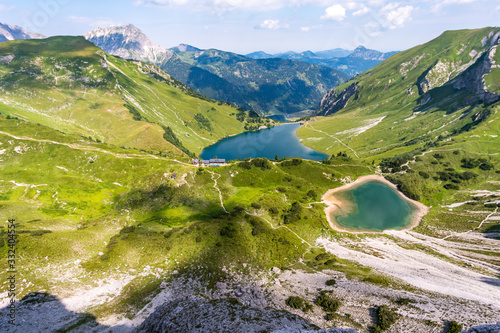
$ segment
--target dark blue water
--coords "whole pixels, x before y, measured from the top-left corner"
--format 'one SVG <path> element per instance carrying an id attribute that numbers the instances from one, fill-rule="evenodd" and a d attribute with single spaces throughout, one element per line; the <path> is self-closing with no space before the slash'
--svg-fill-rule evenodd
<path id="1" fill-rule="evenodd" d="M 391 187 L 381 182 L 374 180 L 369 180 L 355 187 L 341 191 L 334 195 L 349 201 L 353 207 L 350 212 L 339 212 L 333 216 L 336 223 L 344 229 L 356 231 L 381 231 L 391 229 L 400 230 L 408 227 L 411 223 L 416 206 L 402 197 Z"/>
<path id="2" fill-rule="evenodd" d="M 299 123 L 292 123 L 273 127 L 273 128 L 250 132 L 246 132 L 232 137 L 225 138 L 210 146 L 205 148 L 199 156 L 203 159 L 208 159 L 216 157 L 228 160 L 262 157 L 270 159 L 274 159 L 277 154 L 279 158 L 288 157 L 299 157 L 305 159 L 315 160 L 319 161 L 329 157 L 328 155 L 321 153 L 303 145 L 296 134 L 297 129 L 301 126 Z"/>

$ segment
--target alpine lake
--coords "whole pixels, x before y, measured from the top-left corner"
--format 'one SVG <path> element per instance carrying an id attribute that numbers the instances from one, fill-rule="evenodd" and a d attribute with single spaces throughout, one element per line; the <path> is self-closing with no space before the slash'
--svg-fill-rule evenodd
<path id="1" fill-rule="evenodd" d="M 354 232 L 381 232 L 385 230 L 397 230 L 408 229 L 415 225 L 426 210 L 425 206 L 417 202 L 411 200 L 402 195 L 399 191 L 383 181 L 368 179 L 357 182 L 354 184 L 333 190 L 330 199 L 332 209 L 327 210 L 330 222 L 337 229 Z"/>
<path id="2" fill-rule="evenodd" d="M 263 157 L 269 159 L 274 159 L 277 154 L 279 158 L 290 157 L 298 157 L 306 159 L 319 161 L 328 158 L 328 155 L 317 151 L 303 145 L 296 134 L 297 129 L 301 126 L 299 123 L 290 123 L 256 131 L 242 133 L 235 136 L 227 137 L 204 149 L 200 155 L 201 159 L 210 159 L 215 157 L 230 160 Z"/>

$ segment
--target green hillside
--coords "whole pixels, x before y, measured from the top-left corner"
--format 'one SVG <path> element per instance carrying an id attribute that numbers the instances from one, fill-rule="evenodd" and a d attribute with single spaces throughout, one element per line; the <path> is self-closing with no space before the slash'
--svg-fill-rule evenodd
<path id="1" fill-rule="evenodd" d="M 0 99 L 0 112 L 9 115 L 51 127 L 66 133 L 77 134 L 117 146 L 130 147 L 156 152 L 168 152 L 175 155 L 182 155 L 190 152 L 198 155 L 204 147 L 223 137 L 236 134 L 269 122 L 254 117 L 248 124 L 249 115 L 229 105 L 208 99 L 175 80 L 155 66 L 140 62 L 133 62 L 110 56 L 81 37 L 54 37 L 42 40 L 19 40 L 0 43 L 0 85 L 2 92 Z"/>
<path id="2" fill-rule="evenodd" d="M 329 92 L 324 98 L 316 114 L 329 117 L 320 117 L 299 130 L 298 134 L 308 146 L 330 154 L 347 149 L 361 158 L 367 158 L 379 161 L 383 158 L 421 149 L 426 149 L 438 143 L 447 143 L 466 140 L 467 133 L 481 123 L 488 122 L 498 109 L 499 91 L 497 81 L 500 70 L 494 63 L 499 56 L 495 52 L 498 42 L 498 28 L 486 28 L 475 30 L 447 31 L 437 38 L 427 43 L 396 54 L 369 71 L 359 75 Z M 482 82 L 483 74 L 486 87 Z"/>

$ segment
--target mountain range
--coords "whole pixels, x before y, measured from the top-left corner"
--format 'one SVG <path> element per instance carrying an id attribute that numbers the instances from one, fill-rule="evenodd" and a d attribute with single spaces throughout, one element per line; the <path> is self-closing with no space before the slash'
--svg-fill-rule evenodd
<path id="1" fill-rule="evenodd" d="M 363 46 L 358 46 L 355 50 L 335 49 L 324 51 L 315 52 L 309 51 L 298 53 L 291 51 L 285 53 L 269 54 L 261 51 L 248 54 L 246 55 L 255 59 L 261 59 L 278 58 L 295 60 L 324 66 L 336 69 L 345 73 L 352 77 L 373 67 L 382 61 L 397 53 L 398 52 L 390 52 L 384 53 L 379 51 L 367 49 Z"/>
<path id="2" fill-rule="evenodd" d="M 84 37 L 108 53 L 129 59 L 145 61 L 156 65 L 174 77 L 200 93 L 214 99 L 228 101 L 246 109 L 251 109 L 263 114 L 292 113 L 310 109 L 315 109 L 324 93 L 338 84 L 348 79 L 347 75 L 339 71 L 318 65 L 284 59 L 255 59 L 229 52 L 214 49 L 204 50 L 183 44 L 168 50 L 153 44 L 141 30 L 132 25 L 120 26 L 122 27 L 99 28 L 84 34 Z"/>

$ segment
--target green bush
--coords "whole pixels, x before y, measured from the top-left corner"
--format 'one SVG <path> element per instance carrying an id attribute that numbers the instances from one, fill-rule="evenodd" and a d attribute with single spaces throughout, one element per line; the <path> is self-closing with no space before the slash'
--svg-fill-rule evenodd
<path id="1" fill-rule="evenodd" d="M 424 171 L 419 171 L 419 174 L 422 178 L 427 179 L 430 177 L 429 173 L 428 173 Z"/>
<path id="2" fill-rule="evenodd" d="M 333 313 L 327 313 L 327 316 L 326 314 L 325 318 L 327 321 L 331 321 L 331 320 L 335 319 L 335 314 Z"/>
<path id="3" fill-rule="evenodd" d="M 331 280 L 327 280 L 326 283 L 327 286 L 334 286 L 336 284 L 336 280 L 334 279 L 329 279 Z"/>
<path id="4" fill-rule="evenodd" d="M 493 169 L 494 168 L 493 164 L 490 163 L 490 162 L 487 162 L 480 164 L 479 167 L 481 170 L 488 171 Z"/>
<path id="5" fill-rule="evenodd" d="M 290 160 L 286 160 L 281 163 L 282 166 L 297 166 L 301 164 L 302 163 L 302 159 L 298 158 L 294 158 Z"/>
<path id="6" fill-rule="evenodd" d="M 318 254 L 315 258 L 316 261 L 320 261 L 328 259 L 330 256 L 329 254 L 325 253 L 320 253 L 322 254 Z"/>
<path id="7" fill-rule="evenodd" d="M 251 204 L 252 207 L 256 209 L 260 209 L 261 207 L 262 206 L 258 203 L 255 203 L 255 202 Z"/>
<path id="8" fill-rule="evenodd" d="M 339 308 L 341 306 L 341 302 L 339 300 L 333 299 L 329 296 L 324 293 L 322 294 L 316 298 L 316 301 L 315 301 L 318 306 L 322 307 L 325 312 L 336 312 Z"/>
<path id="9" fill-rule="evenodd" d="M 269 212 L 274 215 L 278 214 L 279 212 L 278 208 L 274 207 L 270 207 L 272 208 L 269 208 Z"/>
<path id="10" fill-rule="evenodd" d="M 451 321 L 448 326 L 447 333 L 458 333 L 462 331 L 463 327 L 460 323 L 459 325 L 456 321 Z"/>
<path id="11" fill-rule="evenodd" d="M 302 218 L 301 213 L 302 215 L 302 207 L 299 202 L 294 202 L 288 212 L 283 215 L 283 219 L 285 224 L 296 222 Z"/>
<path id="12" fill-rule="evenodd" d="M 459 186 L 455 184 L 448 183 L 448 184 L 443 185 L 444 188 L 448 190 L 459 190 Z"/>
<path id="13" fill-rule="evenodd" d="M 376 312 L 377 316 L 378 323 L 377 325 L 382 331 L 386 331 L 387 330 L 395 323 L 398 318 L 398 314 L 392 309 L 390 309 L 387 305 L 383 305 L 379 307 L 378 307 Z"/>
<path id="14" fill-rule="evenodd" d="M 439 153 L 435 153 L 437 154 L 433 154 L 433 157 L 437 159 L 443 159 L 444 157 L 445 156 Z"/>
<path id="15" fill-rule="evenodd" d="M 291 296 L 286 300 L 286 304 L 290 307 L 294 309 L 300 309 L 304 308 L 305 302 L 301 297 L 295 296 Z"/>

